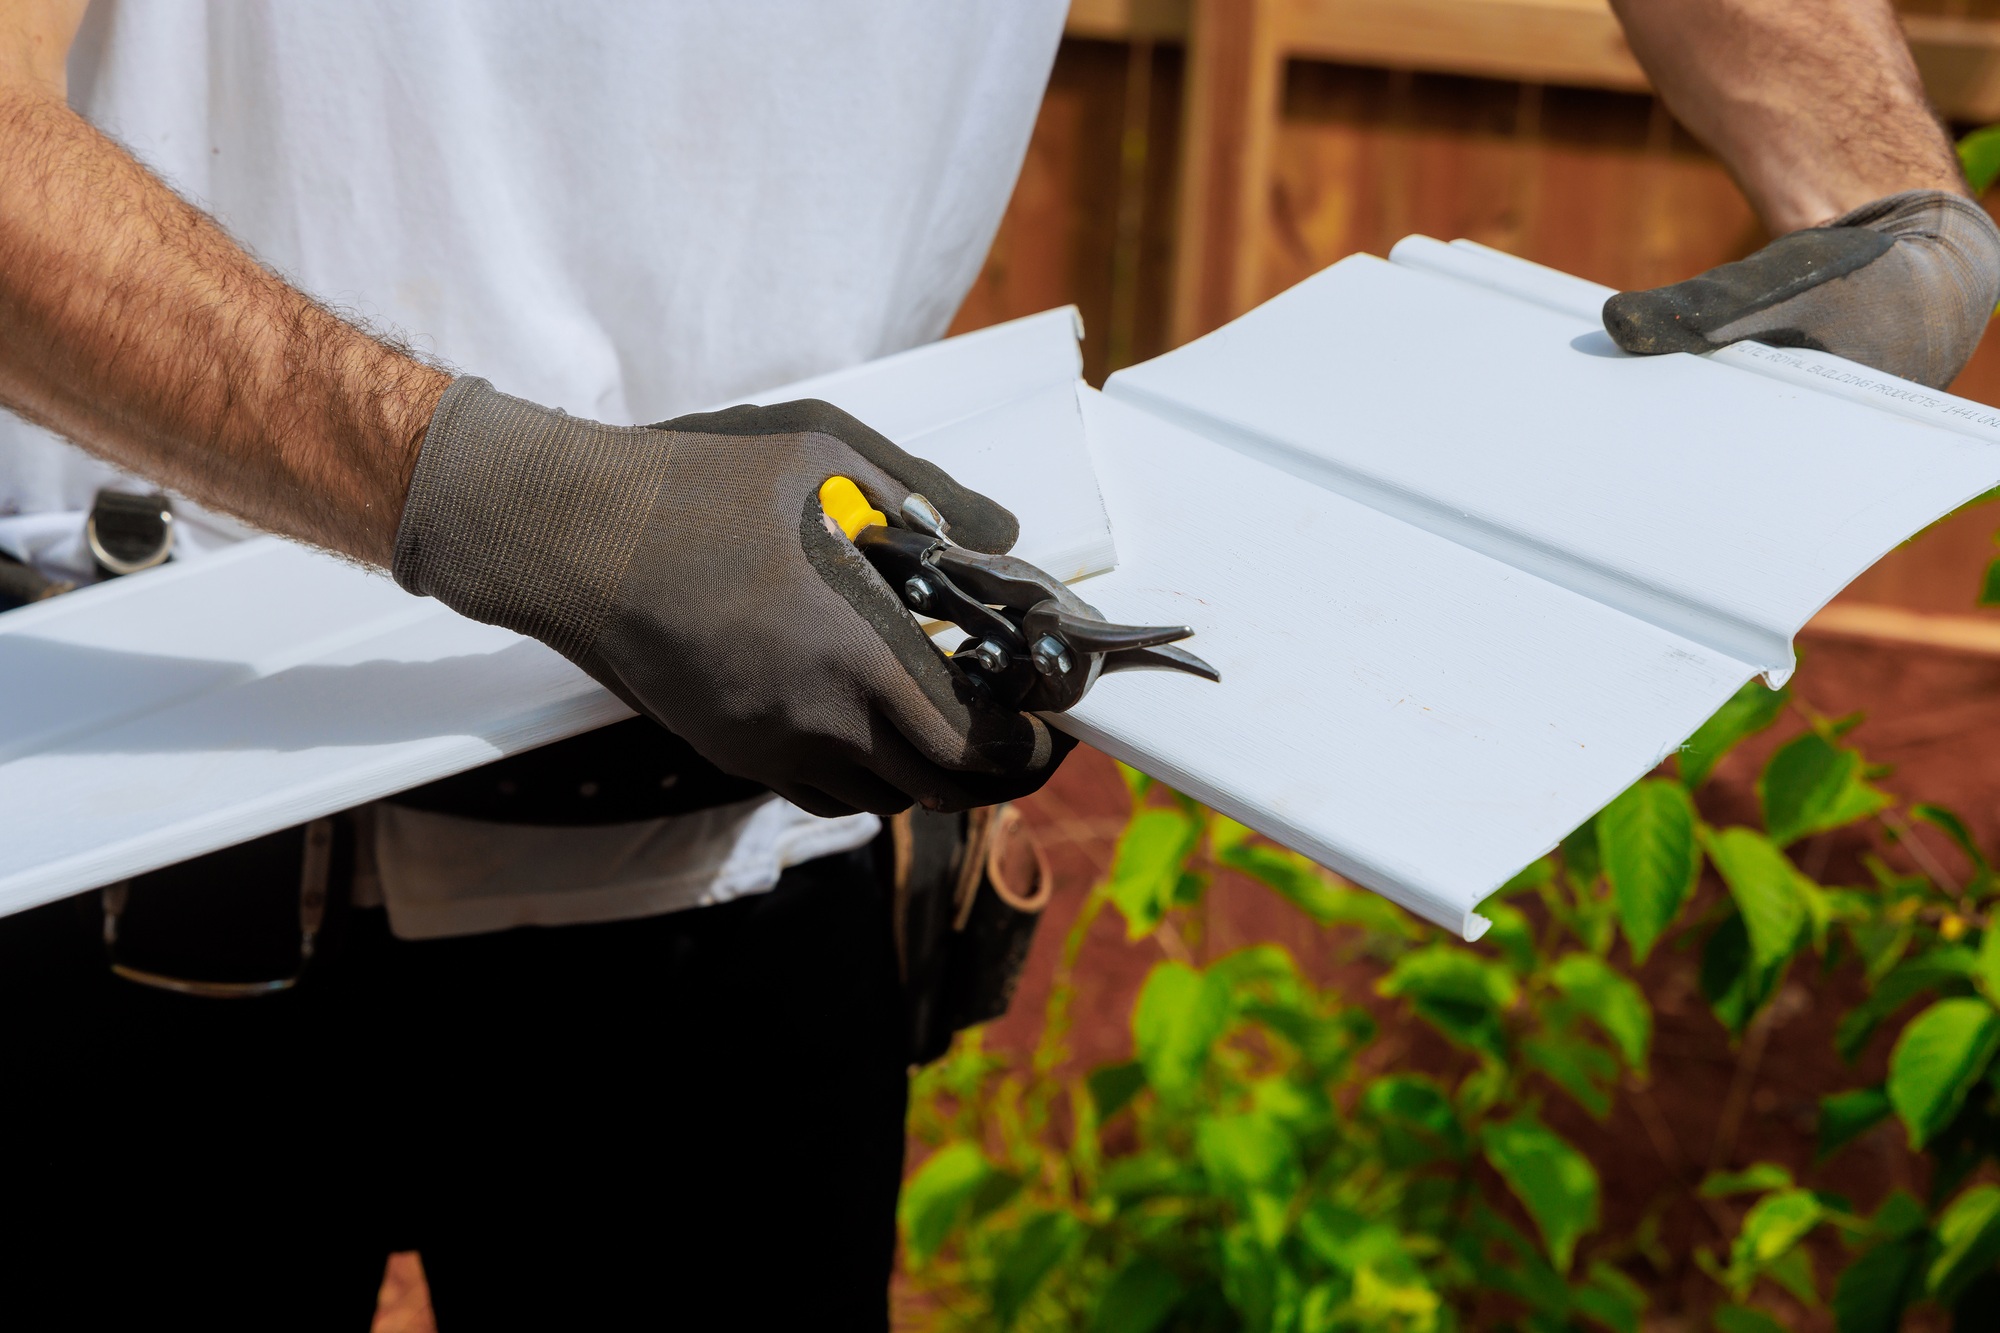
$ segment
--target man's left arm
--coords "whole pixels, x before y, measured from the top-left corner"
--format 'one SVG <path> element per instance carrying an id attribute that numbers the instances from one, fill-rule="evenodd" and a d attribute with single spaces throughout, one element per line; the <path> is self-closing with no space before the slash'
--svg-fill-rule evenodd
<path id="1" fill-rule="evenodd" d="M 1720 156 L 1777 240 L 1746 259 L 1666 287 L 1618 294 L 1605 307 L 1606 330 L 1630 353 L 1701 352 L 1744 339 L 1828 351 L 1937 388 L 1948 386 L 1969 359 L 2000 296 L 2000 230 L 1970 197 L 1951 142 L 1928 105 L 1916 68 L 1889 0 L 1612 0 L 1636 55 L 1674 116 Z"/>

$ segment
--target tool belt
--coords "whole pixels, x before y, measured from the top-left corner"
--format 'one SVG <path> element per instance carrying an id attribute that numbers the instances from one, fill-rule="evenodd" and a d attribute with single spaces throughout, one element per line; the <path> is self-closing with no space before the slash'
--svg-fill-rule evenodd
<path id="1" fill-rule="evenodd" d="M 367 808 L 278 832 L 100 889 L 105 956 L 113 973 L 135 984 L 203 998 L 240 999 L 270 996 L 293 989 L 338 945 L 352 902 L 355 879 L 373 873 Z M 956 1033 L 1006 1013 L 1054 882 L 1044 857 L 1012 805 L 947 815 L 915 809 L 888 819 L 877 845 L 877 866 L 892 891 L 894 938 L 905 1002 L 906 1045 L 912 1064 L 927 1064 L 944 1054 Z"/>
<path id="2" fill-rule="evenodd" d="M 101 888 L 103 945 L 112 972 L 143 986 L 207 998 L 251 998 L 284 992 L 297 986 L 344 920 L 355 844 L 351 818 L 323 818 Z"/>
<path id="3" fill-rule="evenodd" d="M 908 1048 L 912 1064 L 927 1064 L 943 1055 L 958 1031 L 1000 1017 L 1008 1010 L 1054 882 L 1042 852 L 1015 807 L 1004 805 L 948 815 L 913 808 L 888 820 L 883 838 L 894 901 L 897 952 L 906 1001 Z"/>
<path id="4" fill-rule="evenodd" d="M 106 956 L 114 973 L 136 984 L 207 998 L 254 998 L 291 990 L 324 956 L 351 906 L 355 873 L 371 874 L 371 813 L 365 808 L 282 831 L 111 885 L 100 891 Z M 906 1003 L 907 1045 L 913 1064 L 941 1057 L 958 1031 L 1005 1014 L 1053 883 L 1043 858 L 1014 807 L 1002 806 L 949 815 L 914 809 L 886 820 L 875 862 L 892 891 L 895 941 Z M 399 794 L 394 804 L 492 822 L 578 826 L 662 818 L 756 797 L 767 789 L 723 773 L 655 723 L 635 718 Z"/>
<path id="5" fill-rule="evenodd" d="M 292 989 L 325 952 L 329 928 L 350 906 L 356 865 L 368 874 L 373 858 L 371 811 L 365 808 L 254 839 L 101 889 L 106 955 L 115 974 L 142 985 L 211 998 L 252 998 Z M 565 826 L 634 822 L 682 814 L 759 796 L 766 787 L 722 773 L 679 738 L 648 720 L 636 718 L 514 756 L 403 793 L 390 800 L 413 808 L 491 822 Z"/>

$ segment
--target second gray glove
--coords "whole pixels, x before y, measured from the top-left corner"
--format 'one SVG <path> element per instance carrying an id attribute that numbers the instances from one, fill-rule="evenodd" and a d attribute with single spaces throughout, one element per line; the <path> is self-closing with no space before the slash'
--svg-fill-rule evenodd
<path id="1" fill-rule="evenodd" d="M 994 707 L 929 641 L 877 573 L 820 511 L 817 489 L 831 474 L 849 475 L 877 507 L 893 514 L 912 490 L 933 501 L 964 545 L 998 553 L 1013 545 L 1014 516 L 829 404 L 812 400 L 683 417 L 651 427 L 611 427 L 533 405 L 467 376 L 445 391 L 424 440 L 398 534 L 393 572 L 404 588 L 548 643 L 727 772 L 758 780 L 813 813 L 892 812 L 916 803 L 943 810 L 993 803 L 1037 790 L 1072 744 L 1037 718 Z"/>
<path id="2" fill-rule="evenodd" d="M 1786 234 L 1747 258 L 1666 287 L 1616 294 L 1604 305 L 1604 326 L 1621 348 L 1634 353 L 1703 352 L 1743 339 L 1826 351 L 1935 388 L 1946 388 L 1970 358 L 2000 297 L 2000 230 L 1976 203 L 1957 195 L 1931 190 L 1891 194 L 1823 225 Z"/>

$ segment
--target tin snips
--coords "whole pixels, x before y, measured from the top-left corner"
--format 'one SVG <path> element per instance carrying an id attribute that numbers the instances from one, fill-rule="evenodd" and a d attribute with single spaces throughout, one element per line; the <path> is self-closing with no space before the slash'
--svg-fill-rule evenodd
<path id="1" fill-rule="evenodd" d="M 894 521 L 873 508 L 849 478 L 835 476 L 820 489 L 822 507 L 915 615 L 955 624 L 968 636 L 952 660 L 1001 705 L 1023 711 L 1060 712 L 1075 706 L 1102 674 L 1135 669 L 1175 670 L 1219 682 L 1219 672 L 1197 656 L 1169 645 L 1194 634 L 1187 626 L 1130 626 L 1111 623 L 1051 575 L 1024 560 L 978 552 L 951 542 L 944 518 L 922 495 L 910 494 Z"/>

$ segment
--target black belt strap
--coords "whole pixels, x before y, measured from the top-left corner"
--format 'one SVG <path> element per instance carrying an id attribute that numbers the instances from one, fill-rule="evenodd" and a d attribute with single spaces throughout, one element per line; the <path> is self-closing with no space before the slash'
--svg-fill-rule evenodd
<path id="1" fill-rule="evenodd" d="M 573 826 L 636 822 L 687 813 L 757 797 L 769 791 L 761 784 L 726 774 L 695 752 L 686 742 L 646 718 L 634 718 L 514 756 L 396 795 L 389 802 L 408 808 L 494 822 Z"/>

